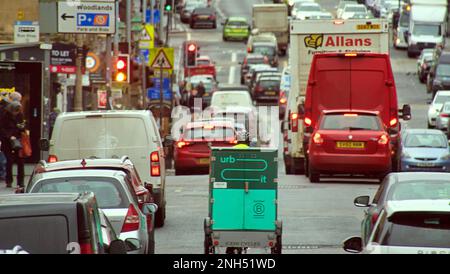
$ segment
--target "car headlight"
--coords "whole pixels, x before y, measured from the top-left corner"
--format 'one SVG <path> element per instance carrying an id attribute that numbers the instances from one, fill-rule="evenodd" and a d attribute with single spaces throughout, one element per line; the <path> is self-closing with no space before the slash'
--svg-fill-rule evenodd
<path id="1" fill-rule="evenodd" d="M 288 2 L 289 6 L 293 7 L 292 6 L 294 5 L 295 1 L 293 0 L 289 0 Z"/>
<path id="2" fill-rule="evenodd" d="M 433 82 L 434 85 L 441 85 L 442 84 L 441 80 L 437 79 L 436 78 Z"/>
<path id="3" fill-rule="evenodd" d="M 403 152 L 401 156 L 403 159 L 410 159 L 411 157 L 407 152 Z"/>
<path id="4" fill-rule="evenodd" d="M 440 159 L 443 160 L 450 160 L 450 154 L 447 154 L 443 156 L 442 155 Z"/>

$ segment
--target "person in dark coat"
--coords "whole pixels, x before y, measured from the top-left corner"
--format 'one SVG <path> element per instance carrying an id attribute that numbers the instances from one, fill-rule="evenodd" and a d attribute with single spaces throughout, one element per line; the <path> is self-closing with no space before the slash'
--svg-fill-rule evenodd
<path id="1" fill-rule="evenodd" d="M 6 157 L 6 178 L 5 178 L 7 187 L 12 187 L 13 179 L 13 164 L 16 163 L 18 168 L 17 177 L 17 184 L 20 188 L 24 186 L 24 164 L 23 159 L 19 157 L 19 150 L 13 148 L 12 143 L 16 140 L 20 140 L 21 134 L 25 129 L 25 123 L 21 105 L 18 101 L 13 101 L 6 107 L 4 113 L 0 117 L 0 129 L 1 149 Z"/>

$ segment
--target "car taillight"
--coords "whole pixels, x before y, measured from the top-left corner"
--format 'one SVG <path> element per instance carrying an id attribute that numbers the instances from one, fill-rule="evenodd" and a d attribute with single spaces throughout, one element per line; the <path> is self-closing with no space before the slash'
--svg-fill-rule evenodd
<path id="1" fill-rule="evenodd" d="M 189 145 L 189 143 L 188 142 L 180 141 L 178 142 L 177 143 L 177 147 L 181 149 L 182 148 L 185 146 Z"/>
<path id="2" fill-rule="evenodd" d="M 256 92 L 262 92 L 263 90 L 264 89 L 260 86 L 257 86 L 255 89 Z"/>
<path id="3" fill-rule="evenodd" d="M 291 128 L 292 132 L 297 132 L 298 130 L 298 113 L 291 113 L 290 118 Z"/>
<path id="4" fill-rule="evenodd" d="M 281 104 L 286 104 L 287 100 L 286 98 L 281 98 L 280 101 Z"/>
<path id="5" fill-rule="evenodd" d="M 49 155 L 48 158 L 48 162 L 50 163 L 54 163 L 58 161 L 58 159 L 56 155 Z"/>
<path id="6" fill-rule="evenodd" d="M 93 251 L 91 243 L 81 243 L 79 244 L 80 248 L 80 254 L 93 254 Z"/>
<path id="7" fill-rule="evenodd" d="M 398 121 L 398 119 L 396 118 L 392 118 L 390 121 L 390 126 L 393 127 L 397 125 Z"/>
<path id="8" fill-rule="evenodd" d="M 151 176 L 155 177 L 160 176 L 161 173 L 160 168 L 160 161 L 159 152 L 157 151 L 153 152 L 152 152 L 150 157 L 151 161 L 150 165 L 151 167 Z"/>
<path id="9" fill-rule="evenodd" d="M 305 116 L 304 122 L 306 126 L 311 126 L 312 124 L 312 120 L 310 118 L 306 117 Z"/>
<path id="10" fill-rule="evenodd" d="M 450 117 L 450 115 L 447 113 L 442 113 L 441 112 L 440 117 Z"/>
<path id="11" fill-rule="evenodd" d="M 377 214 L 379 213 L 374 213 L 372 216 L 371 220 L 371 224 L 372 226 L 375 225 L 375 224 L 377 221 L 379 215 Z"/>
<path id="12" fill-rule="evenodd" d="M 211 20 L 215 20 L 217 18 L 213 15 L 212 15 L 208 18 Z"/>
<path id="13" fill-rule="evenodd" d="M 384 145 L 388 144 L 389 140 L 388 136 L 386 134 L 382 134 L 384 135 L 381 135 L 378 141 L 379 144 Z"/>
<path id="14" fill-rule="evenodd" d="M 314 134 L 313 138 L 313 142 L 316 144 L 321 145 L 319 144 L 323 144 L 323 140 L 324 141 L 322 137 L 319 133 L 315 133 L 317 134 Z"/>
<path id="15" fill-rule="evenodd" d="M 124 223 L 122 227 L 121 232 L 122 233 L 139 230 L 139 227 L 140 221 L 138 213 L 136 209 L 133 205 L 134 204 L 130 204 L 130 205 L 127 212 Z"/>

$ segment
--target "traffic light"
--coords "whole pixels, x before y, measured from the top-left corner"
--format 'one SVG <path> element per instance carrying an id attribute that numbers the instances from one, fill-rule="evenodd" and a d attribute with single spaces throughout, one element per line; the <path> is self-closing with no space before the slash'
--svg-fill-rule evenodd
<path id="1" fill-rule="evenodd" d="M 137 62 L 137 60 L 131 60 L 130 63 L 130 83 L 136 83 L 141 81 L 143 72 L 142 71 L 143 66 L 145 66 L 145 64 L 142 64 L 142 65 Z"/>
<path id="2" fill-rule="evenodd" d="M 172 11 L 172 7 L 171 3 L 168 3 L 166 2 L 164 9 L 167 13 L 168 12 Z"/>
<path id="3" fill-rule="evenodd" d="M 196 61 L 198 48 L 197 44 L 193 43 L 188 43 L 186 49 L 186 55 L 187 67 L 192 67 L 196 66 Z"/>
<path id="4" fill-rule="evenodd" d="M 114 67 L 115 69 L 113 77 L 113 81 L 115 82 L 124 83 L 129 83 L 130 81 L 130 64 L 129 55 L 125 54 L 120 54 L 117 59 Z"/>

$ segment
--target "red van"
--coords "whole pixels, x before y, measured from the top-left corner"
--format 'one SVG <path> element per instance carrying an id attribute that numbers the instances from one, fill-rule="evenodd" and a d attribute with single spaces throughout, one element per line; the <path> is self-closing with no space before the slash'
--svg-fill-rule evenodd
<path id="1" fill-rule="evenodd" d="M 404 105 L 401 111 L 398 108 L 397 95 L 394 78 L 391 67 L 389 55 L 376 53 L 328 53 L 314 55 L 311 66 L 305 98 L 304 115 L 305 132 L 303 143 L 306 148 L 312 133 L 321 114 L 324 110 L 333 110 L 340 109 L 377 111 L 390 136 L 392 147 L 392 170 L 397 172 L 399 160 L 397 153 L 400 141 L 400 135 L 399 112 L 404 120 L 409 120 L 411 116 L 411 110 L 409 105 Z M 308 155 L 305 155 L 305 170 L 308 170 Z"/>

